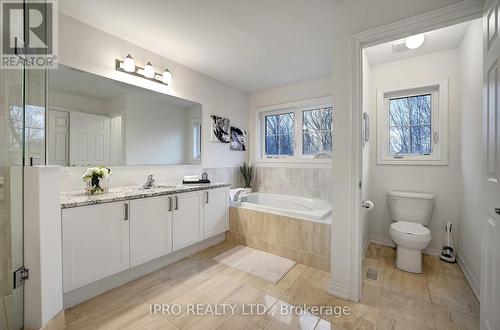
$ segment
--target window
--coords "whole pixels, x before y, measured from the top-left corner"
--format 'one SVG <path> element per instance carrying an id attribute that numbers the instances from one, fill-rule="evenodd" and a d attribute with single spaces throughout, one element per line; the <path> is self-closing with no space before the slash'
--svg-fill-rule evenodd
<path id="1" fill-rule="evenodd" d="M 197 160 L 201 159 L 201 121 L 200 119 L 196 119 L 192 121 L 192 158 L 193 160 Z"/>
<path id="2" fill-rule="evenodd" d="M 447 105 L 447 83 L 403 90 L 384 92 L 379 92 L 377 160 L 379 164 L 402 164 L 447 165 L 446 131 Z"/>
<path id="3" fill-rule="evenodd" d="M 321 158 L 331 158 L 332 148 L 332 115 L 333 109 L 330 104 L 315 105 L 291 107 L 258 112 L 261 133 L 260 137 L 261 141 L 261 148 L 259 158 L 262 160 L 270 160 L 284 158 L 292 161 L 309 160 Z"/>
<path id="4" fill-rule="evenodd" d="M 332 126 L 332 107 L 323 108 L 303 111 L 303 122 L 302 145 L 302 154 L 305 156 L 331 156 L 332 148 L 332 134 L 331 130 Z"/>
<path id="5" fill-rule="evenodd" d="M 294 113 L 283 113 L 285 114 L 280 114 L 265 116 L 265 154 L 269 156 L 276 156 L 285 155 L 292 156 L 294 153 Z"/>

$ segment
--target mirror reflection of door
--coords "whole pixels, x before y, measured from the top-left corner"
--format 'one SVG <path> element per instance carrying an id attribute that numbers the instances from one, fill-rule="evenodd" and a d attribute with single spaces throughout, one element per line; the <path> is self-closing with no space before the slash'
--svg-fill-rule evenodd
<path id="1" fill-rule="evenodd" d="M 60 64 L 58 69 L 50 71 L 49 88 L 48 141 L 47 146 L 48 164 L 65 166 L 170 165 L 201 164 L 201 138 L 202 108 L 201 104 L 162 93 L 156 92 L 64 66 Z"/>
<path id="2" fill-rule="evenodd" d="M 65 111 L 61 111 L 49 109 L 47 118 L 48 120 L 47 130 L 48 146 L 47 152 L 48 156 L 48 163 L 53 165 L 68 166 L 69 164 L 69 113 Z"/>

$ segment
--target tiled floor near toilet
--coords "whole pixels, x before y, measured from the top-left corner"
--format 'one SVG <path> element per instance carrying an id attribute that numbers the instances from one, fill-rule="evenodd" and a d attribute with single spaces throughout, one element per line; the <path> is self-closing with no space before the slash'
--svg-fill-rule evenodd
<path id="1" fill-rule="evenodd" d="M 141 278 L 82 303 L 66 311 L 66 328 L 71 329 L 177 329 L 331 329 L 479 329 L 479 304 L 457 265 L 440 262 L 437 257 L 424 256 L 424 273 L 420 275 L 408 274 L 394 267 L 395 251 L 391 248 L 370 244 L 364 261 L 364 267 L 371 266 L 380 269 L 379 280 L 375 283 L 363 282 L 363 297 L 361 303 L 353 303 L 328 295 L 325 290 L 330 273 L 298 264 L 275 286 L 256 277 L 213 261 L 213 257 L 233 247 L 233 243 L 223 242 Z M 216 316 L 168 315 L 160 316 L 150 315 L 151 303 L 170 304 L 263 304 L 268 309 L 265 315 L 244 315 L 243 309 L 237 309 L 233 315 Z M 279 314 L 282 305 L 323 305 L 347 306 L 351 307 L 351 314 L 338 317 L 324 313 L 295 316 Z"/>

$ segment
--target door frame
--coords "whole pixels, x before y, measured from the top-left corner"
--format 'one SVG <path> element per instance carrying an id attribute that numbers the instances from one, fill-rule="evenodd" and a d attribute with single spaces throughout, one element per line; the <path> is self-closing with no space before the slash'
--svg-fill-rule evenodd
<path id="1" fill-rule="evenodd" d="M 483 5 L 476 0 L 465 0 L 452 5 L 435 10 L 409 18 L 355 34 L 350 37 L 349 91 L 350 111 L 349 139 L 348 143 L 352 150 L 348 156 L 351 164 L 349 197 L 348 212 L 352 215 L 350 223 L 351 238 L 347 251 L 350 251 L 350 265 L 346 265 L 350 270 L 350 294 L 346 297 L 345 292 L 336 293 L 331 286 L 329 291 L 333 294 L 345 297 L 354 301 L 359 301 L 361 296 L 361 265 L 363 256 L 362 241 L 361 201 L 361 190 L 359 186 L 362 176 L 361 168 L 362 154 L 361 130 L 362 124 L 362 86 L 363 82 L 362 73 L 362 52 L 364 48 L 445 27 L 479 18 L 483 16 Z"/>

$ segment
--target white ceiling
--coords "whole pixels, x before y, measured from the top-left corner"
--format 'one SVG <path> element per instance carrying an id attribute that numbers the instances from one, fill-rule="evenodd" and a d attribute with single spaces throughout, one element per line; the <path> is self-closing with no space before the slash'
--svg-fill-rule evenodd
<path id="1" fill-rule="evenodd" d="M 144 1 L 131 0 L 65 0 L 59 2 L 59 11 L 104 31 L 150 50 L 234 87 L 249 92 L 330 74 L 332 65 L 333 24 L 332 20 L 333 6 L 338 0 L 153 0 Z"/>
<path id="2" fill-rule="evenodd" d="M 371 65 L 377 65 L 390 62 L 428 54 L 458 48 L 468 27 L 471 22 L 467 22 L 432 31 L 425 33 L 425 40 L 422 46 L 414 50 L 406 50 L 395 54 L 393 50 L 393 45 L 397 44 L 404 43 L 404 39 L 399 40 L 367 48 L 366 51 L 367 56 Z"/>

